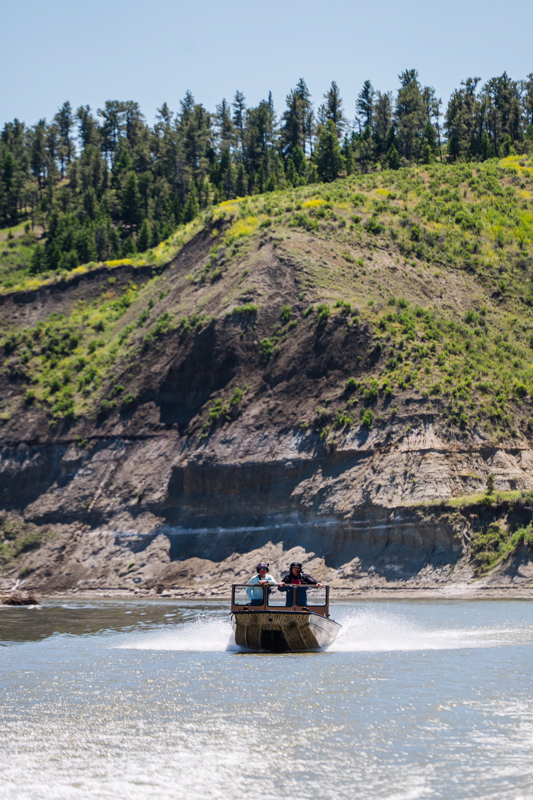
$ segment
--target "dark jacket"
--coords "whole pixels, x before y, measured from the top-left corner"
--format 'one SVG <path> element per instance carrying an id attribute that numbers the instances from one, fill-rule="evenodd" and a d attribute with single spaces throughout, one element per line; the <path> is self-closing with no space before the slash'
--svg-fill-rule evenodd
<path id="1" fill-rule="evenodd" d="M 316 585 L 318 582 L 313 578 L 309 575 L 304 573 L 300 573 L 299 578 L 302 584 L 312 585 Z M 281 582 L 286 584 L 290 584 L 294 581 L 291 579 L 295 577 L 290 573 L 282 577 Z"/>

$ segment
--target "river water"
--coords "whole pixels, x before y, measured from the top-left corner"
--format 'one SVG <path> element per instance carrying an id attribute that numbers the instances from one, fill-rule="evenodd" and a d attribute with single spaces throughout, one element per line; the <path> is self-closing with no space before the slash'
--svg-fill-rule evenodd
<path id="1" fill-rule="evenodd" d="M 533 603 L 525 601 L 397 601 L 334 603 L 331 615 L 344 626 L 338 640 L 327 652 L 302 654 L 256 654 L 240 652 L 232 642 L 226 602 L 139 601 L 49 602 L 39 609 L 0 608 L 0 800 L 113 800 L 238 799 L 257 794 L 276 798 L 299 795 L 307 800 L 335 798 L 405 800 L 420 798 L 514 798 L 533 798 Z"/>

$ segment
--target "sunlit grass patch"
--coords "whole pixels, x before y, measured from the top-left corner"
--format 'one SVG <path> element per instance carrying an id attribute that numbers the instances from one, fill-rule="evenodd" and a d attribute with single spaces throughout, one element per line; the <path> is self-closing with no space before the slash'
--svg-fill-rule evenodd
<path id="1" fill-rule="evenodd" d="M 303 208 L 316 208 L 327 204 L 327 201 L 321 198 L 313 198 L 313 199 L 305 201 L 302 205 Z"/>
<path id="2" fill-rule="evenodd" d="M 239 219 L 230 226 L 226 232 L 225 236 L 225 240 L 228 244 L 239 238 L 253 234 L 259 224 L 258 218 L 254 216 L 250 216 L 243 219 Z"/>

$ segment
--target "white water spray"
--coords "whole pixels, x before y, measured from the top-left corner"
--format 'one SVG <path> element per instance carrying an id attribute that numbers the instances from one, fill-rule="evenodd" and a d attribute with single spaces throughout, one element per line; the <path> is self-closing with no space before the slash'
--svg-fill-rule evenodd
<path id="1" fill-rule="evenodd" d="M 374 609 L 342 610 L 336 617 L 342 628 L 336 641 L 328 648 L 328 652 L 369 652 L 441 650 L 500 646 L 518 642 L 533 642 L 533 630 L 503 627 L 449 628 L 430 626 L 415 622 L 402 615 Z M 194 621 L 185 623 L 173 628 L 145 634 L 133 634 L 117 647 L 123 649 L 202 652 L 241 652 L 241 648 L 236 645 L 229 620 L 218 617 L 203 616 Z"/>

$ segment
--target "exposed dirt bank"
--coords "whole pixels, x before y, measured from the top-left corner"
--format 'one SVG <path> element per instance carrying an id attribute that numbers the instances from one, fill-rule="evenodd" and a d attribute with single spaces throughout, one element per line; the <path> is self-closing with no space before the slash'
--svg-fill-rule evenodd
<path id="1" fill-rule="evenodd" d="M 3 509 L 0 589 L 9 589 L 18 577 L 27 591 L 52 592 L 178 593 L 182 597 L 226 596 L 228 584 L 249 579 L 258 560 L 267 560 L 278 577 L 296 557 L 320 580 L 342 593 L 370 595 L 433 592 L 456 595 L 516 591 L 526 595 L 533 581 L 527 546 L 516 550 L 482 582 L 471 556 L 471 537 L 494 523 L 511 532 L 532 521 L 532 505 L 452 508 L 445 504 L 450 497 L 482 491 L 491 473 L 499 491 L 533 489 L 533 452 L 527 437 L 515 431 L 497 439 L 474 427 L 464 431 L 447 425 L 440 399 L 412 395 L 406 386 L 391 398 L 371 388 L 349 422 L 333 409 L 353 407 L 347 379 L 371 381 L 383 356 L 369 324 L 343 308 L 321 321 L 307 316 L 301 290 L 310 273 L 301 252 L 332 259 L 330 246 L 297 233 L 286 248 L 265 238 L 213 284 L 191 279 L 207 260 L 212 240 L 205 232 L 185 248 L 157 284 L 158 314 L 179 310 L 188 321 L 157 339 L 135 339 L 136 349 L 116 365 L 100 389 L 102 398 L 131 397 L 131 403 L 109 402 L 105 411 L 52 421 L 49 405 L 25 400 L 28 379 L 24 363 L 11 359 L 0 375 L 0 392 L 11 412 L 3 414 L 0 447 L 0 500 Z M 25 328 L 110 289 L 104 270 L 36 292 L 1 299 L 9 324 Z M 374 252 L 373 268 L 385 270 L 392 258 L 388 252 Z M 283 304 L 290 306 L 293 325 L 277 331 Z M 120 286 L 131 282 L 131 269 L 112 274 Z M 133 326 L 133 305 L 119 324 Z M 190 324 L 191 314 L 202 308 L 203 322 Z M 372 422 L 361 423 L 362 407 L 372 412 Z M 151 277 L 148 268 L 134 278 L 139 283 Z M 242 283 L 253 266 L 254 286 Z"/>

